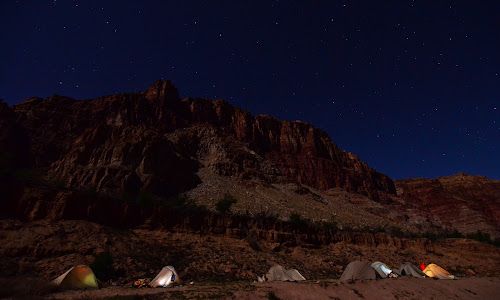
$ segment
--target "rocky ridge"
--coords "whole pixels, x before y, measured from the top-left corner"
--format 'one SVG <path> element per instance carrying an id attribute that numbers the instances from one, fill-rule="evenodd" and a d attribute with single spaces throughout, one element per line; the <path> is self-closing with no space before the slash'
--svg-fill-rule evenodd
<path id="1" fill-rule="evenodd" d="M 400 180 L 395 181 L 399 197 L 405 201 L 405 204 L 409 209 L 418 210 L 418 214 L 425 216 L 427 222 L 457 229 L 459 231 L 465 233 L 470 233 L 478 230 L 484 232 L 492 232 L 496 237 L 500 231 L 500 180 L 495 180 L 489 179 L 483 176 L 474 176 L 462 173 L 454 175 L 432 179 L 420 178 Z"/>
<path id="2" fill-rule="evenodd" d="M 168 81 L 157 81 L 153 86 L 140 93 L 119 94 L 81 101 L 58 95 L 45 99 L 31 98 L 13 107 L 1 106 L 0 147 L 6 153 L 15 153 L 14 165 L 3 169 L 31 169 L 38 184 L 23 188 L 10 183 L 4 211 L 27 220 L 72 218 L 67 213 L 77 207 L 84 212 L 73 212 L 81 218 L 101 208 L 114 209 L 113 214 L 124 214 L 119 203 L 141 198 L 150 203 L 159 203 L 185 192 L 197 204 L 213 209 L 216 201 L 226 192 L 237 194 L 238 202 L 233 209 L 236 213 L 255 215 L 270 212 L 280 219 L 287 219 L 291 213 L 298 213 L 315 221 L 331 221 L 333 217 L 340 227 L 377 229 L 395 226 L 414 233 L 455 228 L 463 232 L 479 230 L 490 233 L 494 237 L 500 236 L 498 222 L 499 201 L 497 181 L 471 176 L 466 180 L 452 180 L 453 184 L 443 179 L 418 179 L 397 181 L 398 191 L 390 178 L 372 169 L 355 155 L 338 148 L 323 131 L 301 121 L 280 121 L 269 116 L 254 116 L 221 100 L 190 98 L 180 99 L 177 89 Z M 81 192 L 91 195 L 92 201 L 82 201 L 77 205 L 70 199 L 82 199 Z M 451 206 L 453 214 L 445 213 Z"/>
<path id="3" fill-rule="evenodd" d="M 158 187 L 164 185 L 160 182 L 174 178 L 180 170 L 187 169 L 192 176 L 194 170 L 189 158 L 201 159 L 198 154 L 211 147 L 223 147 L 224 155 L 219 155 L 210 167 L 218 173 L 224 175 L 273 177 L 301 183 L 324 190 L 336 187 L 366 195 L 377 201 L 383 193 L 395 194 L 394 184 L 390 178 L 371 169 L 357 157 L 338 148 L 330 139 L 326 133 L 304 122 L 280 121 L 268 116 L 254 116 L 221 100 L 214 101 L 198 98 L 180 99 L 177 91 L 169 81 L 158 81 L 143 93 L 111 95 L 93 100 L 78 101 L 58 95 L 45 99 L 31 98 L 13 107 L 20 124 L 27 129 L 32 143 L 36 167 L 50 167 L 50 173 L 56 177 L 67 179 L 72 186 L 91 184 L 99 190 L 123 192 L 128 188 L 149 192 L 161 196 L 166 194 Z M 248 174 L 247 170 L 265 160 L 272 164 L 271 174 Z M 186 137 L 178 136 L 194 126 L 209 128 Z M 233 139 L 231 143 L 213 145 L 211 139 Z M 195 176 L 181 178 L 190 182 L 182 188 L 186 189 L 197 182 Z M 176 160 L 170 168 L 153 169 L 172 160 Z M 178 142 L 188 141 L 189 145 L 171 143 L 172 139 Z M 119 182 L 110 182 L 108 177 L 121 178 Z M 158 153 L 165 153 L 165 161 L 154 161 L 162 158 Z M 210 145 L 199 144 L 208 140 Z M 174 170 L 175 174 L 165 174 Z"/>

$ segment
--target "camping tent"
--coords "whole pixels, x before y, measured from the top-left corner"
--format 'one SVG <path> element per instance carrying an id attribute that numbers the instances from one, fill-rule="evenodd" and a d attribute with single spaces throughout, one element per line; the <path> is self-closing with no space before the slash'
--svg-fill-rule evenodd
<path id="1" fill-rule="evenodd" d="M 452 275 L 448 272 L 435 264 L 429 264 L 423 271 L 427 276 L 432 277 L 436 277 L 440 279 L 455 279 L 455 276 Z"/>
<path id="2" fill-rule="evenodd" d="M 174 268 L 175 267 L 169 266 L 165 266 L 158 274 L 149 284 L 153 287 L 166 287 L 171 284 L 175 283 L 176 284 L 181 284 L 182 282 L 179 277 Z"/>
<path id="3" fill-rule="evenodd" d="M 273 265 L 265 276 L 268 282 L 269 281 L 302 281 L 307 280 L 295 269 L 293 269 L 285 270 L 282 266 L 278 265 Z"/>
<path id="4" fill-rule="evenodd" d="M 371 266 L 376 272 L 379 277 L 382 278 L 387 278 L 392 272 L 392 270 L 385 264 L 379 261 L 372 263 Z"/>
<path id="5" fill-rule="evenodd" d="M 376 279 L 376 275 L 374 269 L 369 265 L 363 262 L 357 261 L 353 261 L 348 264 L 340 278 L 341 281 L 357 280 L 370 279 Z"/>
<path id="6" fill-rule="evenodd" d="M 79 265 L 71 268 L 69 270 L 54 280 L 53 279 L 53 283 L 59 286 L 63 289 L 94 289 L 98 288 L 98 281 L 93 272 L 88 266 L 83 265 Z"/>
<path id="7" fill-rule="evenodd" d="M 374 262 L 371 266 L 377 273 L 381 278 L 386 278 L 390 276 L 388 275 L 394 272 L 385 264 L 381 262 L 377 261 L 378 262 Z"/>
<path id="8" fill-rule="evenodd" d="M 402 264 L 399 270 L 399 274 L 402 276 L 411 276 L 419 278 L 423 278 L 425 277 L 425 273 L 424 273 L 416 266 L 409 262 L 406 262 Z"/>

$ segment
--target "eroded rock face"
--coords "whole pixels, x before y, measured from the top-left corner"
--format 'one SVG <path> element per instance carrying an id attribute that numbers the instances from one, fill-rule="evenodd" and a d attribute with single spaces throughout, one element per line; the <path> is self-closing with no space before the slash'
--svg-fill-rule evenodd
<path id="1" fill-rule="evenodd" d="M 180 186 L 179 190 L 191 187 L 196 181 L 192 175 L 196 168 L 196 161 L 207 161 L 215 173 L 228 176 L 264 178 L 271 182 L 275 180 L 297 182 L 324 190 L 336 187 L 366 195 L 375 200 L 388 199 L 379 195 L 395 194 L 395 186 L 390 178 L 370 168 L 357 157 L 338 148 L 330 139 L 326 133 L 304 122 L 280 121 L 268 116 L 253 116 L 220 100 L 215 101 L 197 98 L 187 98 L 181 101 L 176 88 L 168 81 L 158 81 L 143 93 L 111 95 L 92 100 L 78 101 L 58 95 L 45 99 L 31 98 L 14 107 L 19 121 L 26 128 L 33 144 L 32 149 L 37 167 L 50 167 L 50 175 L 68 181 L 73 186 L 91 185 L 101 191 L 125 192 L 129 188 L 133 190 L 146 190 L 160 196 L 176 192 L 165 186 Z M 199 131 L 195 140 L 178 138 L 185 130 Z M 185 173 L 177 177 L 165 170 Z M 172 190 L 168 193 L 161 189 Z"/>
<path id="2" fill-rule="evenodd" d="M 200 181 L 195 173 L 197 169 L 197 162 L 181 155 L 175 149 L 174 145 L 155 130 L 150 130 L 143 127 L 99 125 L 95 128 L 89 128 L 78 138 L 73 142 L 72 150 L 61 159 L 52 164 L 49 174 L 73 187 L 92 187 L 98 191 L 116 195 L 136 195 L 141 192 L 162 197 L 171 196 L 194 187 Z"/>
<path id="3" fill-rule="evenodd" d="M 500 181 L 489 179 L 483 176 L 474 176 L 462 173 L 456 175 L 431 179 L 420 178 L 400 180 L 395 181 L 398 189 L 398 196 L 404 199 L 409 206 L 418 207 L 421 213 L 427 215 L 431 222 L 443 224 L 457 229 L 461 232 L 467 233 L 474 232 L 478 230 L 496 235 L 500 232 Z"/>
<path id="4" fill-rule="evenodd" d="M 368 167 L 366 163 L 360 161 L 357 156 L 340 149 L 331 141 L 327 133 L 305 122 L 297 121 L 281 121 L 266 115 L 253 116 L 220 100 L 214 102 L 204 99 L 194 99 L 188 98 L 182 101 L 187 104 L 190 123 L 208 123 L 228 129 L 239 140 L 248 144 L 251 149 L 274 164 L 283 175 L 297 182 L 324 190 L 336 187 L 340 187 L 348 191 L 364 194 L 375 200 L 380 200 L 379 191 L 395 195 L 395 186 L 390 178 Z"/>

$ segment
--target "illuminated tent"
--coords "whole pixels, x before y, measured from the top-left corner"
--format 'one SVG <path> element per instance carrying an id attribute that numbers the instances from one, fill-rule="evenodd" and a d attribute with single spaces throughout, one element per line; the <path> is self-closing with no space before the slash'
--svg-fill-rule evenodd
<path id="1" fill-rule="evenodd" d="M 376 275 L 375 271 L 371 266 L 366 263 L 359 261 L 354 261 L 349 263 L 340 278 L 341 281 L 358 280 L 364 280 L 369 279 L 373 280 L 376 279 Z"/>
<path id="2" fill-rule="evenodd" d="M 440 279 L 455 279 L 455 276 L 452 275 L 448 272 L 435 264 L 429 264 L 423 271 L 427 276 L 432 277 L 436 277 Z"/>
<path id="3" fill-rule="evenodd" d="M 296 269 L 292 269 L 286 270 L 282 266 L 278 265 L 273 265 L 275 266 L 271 267 L 267 274 L 266 273 L 265 278 L 268 281 L 302 281 L 306 280 Z"/>
<path id="4" fill-rule="evenodd" d="M 371 266 L 377 273 L 381 278 L 386 278 L 391 276 L 388 276 L 392 273 L 394 274 L 392 270 L 385 264 L 381 262 L 377 261 L 378 262 L 374 262 Z"/>
<path id="5" fill-rule="evenodd" d="M 71 268 L 69 270 L 54 280 L 53 279 L 53 283 L 59 286 L 63 289 L 98 289 L 98 281 L 93 272 L 88 266 L 83 265 L 79 265 Z"/>
<path id="6" fill-rule="evenodd" d="M 170 285 L 171 284 L 181 284 L 182 282 L 175 270 L 174 267 L 170 266 L 165 266 L 158 274 L 149 284 L 153 287 L 166 287 Z"/>
<path id="7" fill-rule="evenodd" d="M 401 265 L 401 267 L 398 273 L 402 276 L 411 276 L 419 278 L 423 278 L 425 277 L 425 273 L 423 273 L 421 269 L 409 262 L 406 262 Z"/>

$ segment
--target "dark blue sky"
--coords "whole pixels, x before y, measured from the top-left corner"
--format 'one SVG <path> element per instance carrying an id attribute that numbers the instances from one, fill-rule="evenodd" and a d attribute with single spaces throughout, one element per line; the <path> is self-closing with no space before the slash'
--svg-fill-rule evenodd
<path id="1" fill-rule="evenodd" d="M 171 79 L 178 88 L 182 96 L 220 98 L 255 114 L 269 114 L 281 119 L 306 121 L 328 132 L 334 142 L 344 149 L 357 154 L 372 167 L 396 179 L 411 177 L 438 177 L 463 172 L 500 179 L 500 26 L 498 1 L 324 1 L 223 1 L 6 1 L 0 1 L 0 97 L 11 105 L 33 96 L 47 97 L 56 93 L 79 99 L 86 99 L 119 92 L 142 91 L 158 78 Z"/>

